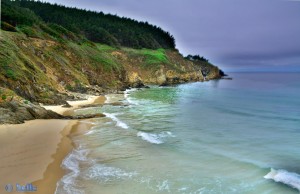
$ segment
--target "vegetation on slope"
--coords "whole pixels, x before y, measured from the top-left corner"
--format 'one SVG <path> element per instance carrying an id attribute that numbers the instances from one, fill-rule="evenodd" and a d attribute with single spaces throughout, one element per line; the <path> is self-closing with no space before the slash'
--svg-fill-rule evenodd
<path id="1" fill-rule="evenodd" d="M 60 5 L 37 1 L 23 0 L 9 1 L 11 0 L 2 0 L 2 26 L 10 29 L 17 28 L 32 37 L 37 36 L 39 37 L 44 35 L 36 32 L 36 28 L 38 28 L 50 35 L 57 38 L 61 38 L 66 36 L 72 39 L 79 38 L 73 35 L 78 34 L 87 39 L 94 42 L 101 43 L 117 47 L 120 46 L 135 48 L 148 48 L 152 49 L 165 48 L 175 48 L 175 38 L 167 32 L 156 26 L 148 24 L 147 22 L 140 22 L 127 18 L 122 18 L 115 15 L 105 14 L 102 12 L 97 12 L 82 10 L 75 8 L 70 8 Z M 42 20 L 47 24 L 40 24 Z"/>
<path id="2" fill-rule="evenodd" d="M 0 102 L 15 99 L 19 96 L 31 102 L 40 102 L 48 104 L 62 104 L 68 97 L 69 91 L 85 93 L 99 94 L 107 92 L 112 92 L 129 87 L 139 87 L 147 83 L 168 85 L 192 81 L 203 81 L 203 71 L 208 80 L 220 76 L 218 68 L 209 63 L 205 58 L 198 56 L 191 56 L 185 59 L 175 48 L 175 42 L 172 36 L 157 27 L 125 18 L 93 12 L 33 1 L 16 1 L 2 0 L 2 10 L 1 32 L 0 41 L 0 89 Z M 98 36 L 103 38 L 103 34 L 93 31 L 89 26 L 105 28 L 105 40 L 94 40 L 89 36 L 91 32 L 95 32 L 92 37 L 97 38 Z M 117 28 L 121 30 L 119 34 L 114 32 Z M 111 38 L 116 42 L 105 42 Z M 55 16 L 55 10 L 57 14 L 63 14 L 59 17 Z M 80 23 L 78 17 L 83 19 Z M 143 43 L 142 39 L 148 39 Z M 63 18 L 61 22 L 58 18 Z M 83 26 L 78 30 L 83 23 Z"/>

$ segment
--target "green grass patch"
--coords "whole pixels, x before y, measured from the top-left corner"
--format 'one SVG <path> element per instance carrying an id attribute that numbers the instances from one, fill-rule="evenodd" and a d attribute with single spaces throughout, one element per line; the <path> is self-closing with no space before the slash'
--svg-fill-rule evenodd
<path id="1" fill-rule="evenodd" d="M 41 24 L 40 26 L 41 30 L 42 30 L 51 36 L 59 40 L 60 40 L 62 39 L 60 33 L 44 24 Z"/>
<path id="2" fill-rule="evenodd" d="M 139 49 L 123 48 L 123 50 L 127 52 L 128 56 L 133 57 L 131 58 L 138 57 L 143 58 L 144 62 L 145 63 L 141 64 L 143 68 L 159 69 L 157 68 L 159 68 L 161 64 L 165 64 L 169 65 L 170 63 L 170 62 L 166 54 L 165 49 L 159 49 L 155 50 L 147 49 Z"/>
<path id="3" fill-rule="evenodd" d="M 42 33 L 40 32 L 36 29 L 32 27 L 28 26 L 19 26 L 17 27 L 18 31 L 22 32 L 28 36 L 29 37 L 38 38 L 42 38 L 44 37 L 40 34 Z"/>
<path id="4" fill-rule="evenodd" d="M 6 94 L 2 94 L 1 99 L 2 97 L 2 99 L 4 102 L 7 98 Z"/>
<path id="5" fill-rule="evenodd" d="M 17 61 L 16 52 L 17 54 L 18 50 L 10 41 L 6 39 L 2 39 L 1 41 L 0 39 L 0 73 L 6 77 L 11 79 L 16 80 L 17 76 L 12 67 L 14 67 Z"/>
<path id="6" fill-rule="evenodd" d="M 140 53 L 146 57 L 146 64 L 152 64 L 165 63 L 169 63 L 168 59 L 165 53 L 165 50 L 164 49 L 152 50 L 146 49 L 142 49 Z"/>
<path id="7" fill-rule="evenodd" d="M 98 49 L 99 50 L 105 52 L 109 52 L 117 50 L 115 49 L 117 48 L 108 45 L 96 43 L 96 45 Z"/>
<path id="8" fill-rule="evenodd" d="M 15 72 L 11 69 L 6 69 L 5 72 L 5 76 L 11 79 L 16 80 L 16 76 Z"/>
<path id="9" fill-rule="evenodd" d="M 106 45 L 96 44 L 96 46 L 88 43 L 84 43 L 84 44 L 77 46 L 79 45 L 75 46 L 78 48 L 75 48 L 77 53 L 81 52 L 80 56 L 90 61 L 92 65 L 96 68 L 103 67 L 104 71 L 106 71 L 110 72 L 114 70 L 120 71 L 121 66 L 111 54 L 109 51 L 115 50 L 115 48 Z"/>
<path id="10" fill-rule="evenodd" d="M 67 84 L 65 88 L 70 91 L 74 90 L 73 89 L 73 87 L 69 84 Z"/>
<path id="11" fill-rule="evenodd" d="M 103 54 L 100 54 L 96 55 L 92 55 L 89 57 L 93 60 L 94 64 L 101 64 L 103 67 L 105 71 L 111 71 L 115 69 L 115 70 L 119 70 L 119 66 L 111 56 L 107 56 Z"/>

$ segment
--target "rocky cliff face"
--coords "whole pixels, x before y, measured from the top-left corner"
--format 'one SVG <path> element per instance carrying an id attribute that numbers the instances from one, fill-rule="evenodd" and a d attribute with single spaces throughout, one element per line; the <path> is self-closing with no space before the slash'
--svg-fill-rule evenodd
<path id="1" fill-rule="evenodd" d="M 193 81 L 203 81 L 204 79 L 202 72 L 203 67 L 209 71 L 206 76 L 206 80 L 219 78 L 220 76 L 218 68 L 206 62 L 195 62 L 184 59 L 177 50 L 166 50 L 162 49 L 154 50 L 143 49 L 115 48 L 87 41 L 80 44 L 68 41 L 56 41 L 44 39 L 30 38 L 23 34 L 16 32 L 7 32 L 1 30 L 0 43 L 0 87 L 8 89 L 14 92 L 14 95 L 20 96 L 32 102 L 40 102 L 46 104 L 61 104 L 67 99 L 71 98 L 68 91 L 97 94 L 112 92 L 123 89 L 127 87 L 141 87 L 147 84 L 155 84 L 164 85 L 175 84 Z"/>
<path id="2" fill-rule="evenodd" d="M 218 67 L 212 65 L 208 63 L 191 61 L 184 59 L 180 53 L 176 50 L 163 51 L 167 62 L 156 64 L 147 64 L 147 57 L 150 56 L 136 55 L 131 58 L 127 57 L 131 55 L 125 52 L 119 54 L 124 56 L 120 62 L 122 63 L 126 74 L 125 78 L 125 82 L 132 86 L 140 85 L 140 83 L 148 84 L 167 85 L 177 84 L 189 82 L 209 80 L 212 79 L 216 79 L 221 77 Z M 208 75 L 204 77 L 201 70 L 204 68 L 208 69 Z"/>

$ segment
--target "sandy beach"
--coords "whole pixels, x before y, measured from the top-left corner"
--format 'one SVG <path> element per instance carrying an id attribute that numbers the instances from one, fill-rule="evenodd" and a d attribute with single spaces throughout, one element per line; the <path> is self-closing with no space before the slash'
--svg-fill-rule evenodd
<path id="1" fill-rule="evenodd" d="M 90 104 L 102 104 L 104 103 L 106 99 L 105 96 L 89 96 L 88 99 L 84 100 L 76 101 L 66 101 L 73 107 L 67 108 L 65 108 L 59 105 L 60 106 L 43 106 L 45 109 L 50 110 L 51 110 L 60 114 L 65 115 L 71 115 L 75 109 L 79 108 L 79 106 Z"/>
<path id="2" fill-rule="evenodd" d="M 83 130 L 87 130 L 92 126 L 76 120 L 34 120 L 18 125 L 0 125 L 0 152 L 1 156 L 0 161 L 0 193 L 6 193 L 5 188 L 6 184 L 11 184 L 14 188 L 12 193 L 21 193 L 16 191 L 16 184 L 24 185 L 32 183 L 33 185 L 37 187 L 37 192 L 33 193 L 52 194 L 55 192 L 57 182 L 66 172 L 60 167 L 63 160 L 73 147 L 70 138 L 71 134 Z M 71 108 L 63 108 L 60 106 L 52 106 L 47 108 L 64 115 L 67 110 L 69 114 L 81 105 L 97 103 L 104 103 L 106 97 L 102 96 L 91 96 L 88 100 L 78 101 L 70 101 Z"/>

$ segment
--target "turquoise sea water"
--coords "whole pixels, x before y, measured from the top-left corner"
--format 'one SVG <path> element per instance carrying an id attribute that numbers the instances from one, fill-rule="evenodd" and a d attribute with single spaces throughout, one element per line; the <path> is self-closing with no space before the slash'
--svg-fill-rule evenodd
<path id="1" fill-rule="evenodd" d="M 94 124 L 92 128 L 84 134 L 77 134 L 72 137 L 76 148 L 66 157 L 62 165 L 69 171 L 59 182 L 56 193 L 130 193 L 194 193 L 213 194 L 225 193 L 278 194 L 299 193 L 300 185 L 300 74 L 294 73 L 283 74 L 279 73 L 236 73 L 231 75 L 234 80 L 217 80 L 206 82 L 192 83 L 163 88 L 153 86 L 149 89 L 126 91 L 124 95 L 107 95 L 108 102 L 120 101 L 129 106 L 113 106 L 107 105 L 100 108 L 89 108 L 78 110 L 76 114 L 84 114 L 98 112 L 103 112 L 108 117 L 84 121 Z"/>

